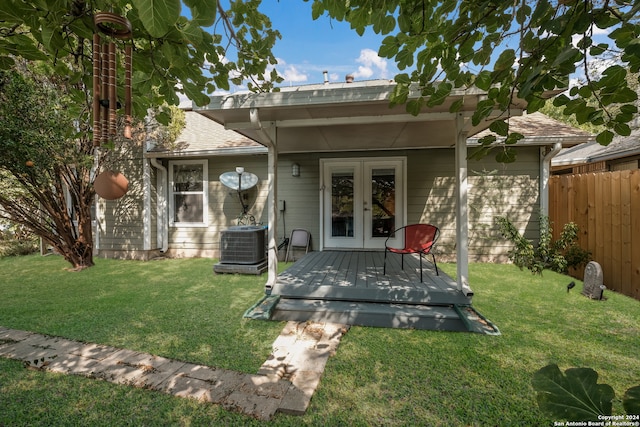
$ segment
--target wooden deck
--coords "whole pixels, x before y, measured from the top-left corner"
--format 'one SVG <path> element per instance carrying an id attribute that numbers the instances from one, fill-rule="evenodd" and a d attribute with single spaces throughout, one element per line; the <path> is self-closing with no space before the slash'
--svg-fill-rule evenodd
<path id="1" fill-rule="evenodd" d="M 308 253 L 279 275 L 271 294 L 278 295 L 284 298 L 330 301 L 366 302 L 438 306 L 471 305 L 471 296 L 467 296 L 458 290 L 456 282 L 442 271 L 437 276 L 433 264 L 425 258 L 423 262 L 423 283 L 420 282 L 419 260 L 417 256 L 405 256 L 404 269 L 401 268 L 401 256 L 396 254 L 388 254 L 386 276 L 383 272 L 384 251 L 322 251 Z"/>
<path id="2" fill-rule="evenodd" d="M 403 270 L 400 255 L 389 254 L 387 260 L 387 273 L 383 274 L 384 251 L 324 251 L 308 253 L 279 275 L 275 286 L 259 301 L 246 311 L 245 316 L 253 319 L 302 322 L 315 321 L 374 327 L 423 329 L 445 331 L 472 332 L 499 336 L 499 330 L 471 306 L 472 294 L 466 295 L 458 290 L 456 282 L 442 271 L 437 276 L 433 264 L 424 260 L 423 267 L 424 282 L 420 282 L 419 257 L 406 256 Z"/>

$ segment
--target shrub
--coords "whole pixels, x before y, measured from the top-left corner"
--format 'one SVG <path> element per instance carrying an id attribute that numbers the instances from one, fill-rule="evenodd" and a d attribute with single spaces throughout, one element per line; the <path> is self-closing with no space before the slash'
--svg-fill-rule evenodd
<path id="1" fill-rule="evenodd" d="M 0 220 L 0 257 L 27 255 L 37 252 L 39 247 L 38 243 L 38 238 L 26 228 L 9 222 Z"/>
<path id="2" fill-rule="evenodd" d="M 509 259 L 521 269 L 526 268 L 535 274 L 541 274 L 544 269 L 549 269 L 559 273 L 566 273 L 570 267 L 579 268 L 591 260 L 591 253 L 579 247 L 577 243 L 579 228 L 576 224 L 572 222 L 565 224 L 559 239 L 555 241 L 552 240 L 552 230 L 548 217 L 540 216 L 540 238 L 537 246 L 523 236 L 506 217 L 495 217 L 502 236 L 513 243 L 514 247 L 509 253 Z"/>
<path id="3" fill-rule="evenodd" d="M 4 240 L 0 241 L 0 258 L 4 257 L 13 256 L 17 256 L 28 255 L 39 251 L 37 239 L 31 239 L 29 240 Z"/>

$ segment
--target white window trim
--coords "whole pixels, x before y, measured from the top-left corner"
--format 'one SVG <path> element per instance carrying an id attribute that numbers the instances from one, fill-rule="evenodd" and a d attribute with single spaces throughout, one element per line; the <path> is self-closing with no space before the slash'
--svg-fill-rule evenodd
<path id="1" fill-rule="evenodd" d="M 170 161 L 168 166 L 169 172 L 169 225 L 173 227 L 207 227 L 208 225 L 208 160 L 204 159 L 205 160 L 180 160 Z M 179 222 L 175 221 L 175 210 L 174 175 L 173 177 L 174 170 L 173 165 L 182 165 L 184 164 L 200 164 L 203 168 L 203 187 L 202 191 L 203 197 L 203 222 Z M 192 192 L 192 194 L 200 194 L 200 192 Z"/>

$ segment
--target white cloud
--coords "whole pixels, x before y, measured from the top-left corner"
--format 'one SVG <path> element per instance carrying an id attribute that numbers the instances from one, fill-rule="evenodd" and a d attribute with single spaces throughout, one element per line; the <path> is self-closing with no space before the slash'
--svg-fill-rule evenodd
<path id="1" fill-rule="evenodd" d="M 282 74 L 286 82 L 293 83 L 306 82 L 308 79 L 308 75 L 305 73 L 299 71 L 295 66 L 291 65 L 286 68 Z"/>
<path id="2" fill-rule="evenodd" d="M 356 60 L 356 62 L 361 64 L 356 72 L 353 73 L 355 78 L 369 78 L 375 75 L 380 78 L 387 78 L 387 61 L 384 59 L 379 57 L 376 51 L 369 49 L 362 49 L 360 55 Z"/>

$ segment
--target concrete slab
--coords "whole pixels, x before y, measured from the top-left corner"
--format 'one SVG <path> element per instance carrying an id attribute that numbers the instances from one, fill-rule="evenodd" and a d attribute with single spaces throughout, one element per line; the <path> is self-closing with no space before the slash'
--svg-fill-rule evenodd
<path id="1" fill-rule="evenodd" d="M 139 387 L 147 388 L 156 390 L 165 391 L 167 384 L 166 382 L 175 375 L 178 370 L 184 366 L 184 362 L 170 360 L 168 362 L 161 364 L 159 368 L 147 372 L 136 380 L 133 384 Z"/>
<path id="2" fill-rule="evenodd" d="M 174 395 L 178 397 L 189 398 L 202 401 L 207 401 L 211 402 L 210 397 L 211 393 L 210 392 L 212 387 L 211 383 L 206 381 L 181 375 L 174 375 L 166 381 L 165 392 Z"/>
<path id="3" fill-rule="evenodd" d="M 21 341 L 34 334 L 28 331 L 17 330 L 13 329 L 0 327 L 0 340 Z"/>
<path id="4" fill-rule="evenodd" d="M 181 397 L 219 404 L 228 409 L 241 412 L 261 420 L 270 420 L 276 412 L 281 411 L 290 414 L 304 414 L 321 378 L 327 359 L 334 354 L 341 337 L 349 328 L 345 326 L 313 322 L 288 322 L 274 343 L 272 354 L 260 369 L 259 374 L 248 374 L 174 360 L 149 354 L 92 343 L 86 343 L 0 327 L 0 356 L 21 360 L 31 368 L 77 375 L 106 380 L 114 383 L 151 389 Z"/>
<path id="5" fill-rule="evenodd" d="M 83 376 L 93 376 L 94 368 L 98 362 L 97 360 L 83 357 L 71 354 L 66 355 L 55 359 L 51 361 L 46 368 L 48 371 L 60 373 L 80 375 Z"/>
<path id="6" fill-rule="evenodd" d="M 286 381 L 275 381 L 264 376 L 260 375 L 247 375 L 242 383 L 227 397 L 223 403 L 224 408 L 232 409 L 249 415 L 262 420 L 269 421 L 278 410 L 282 400 L 289 388 L 290 383 Z"/>
<path id="7" fill-rule="evenodd" d="M 83 346 L 76 350 L 70 353 L 73 354 L 84 357 L 98 360 L 102 360 L 107 357 L 121 350 L 117 348 L 98 344 L 89 343 Z"/>

